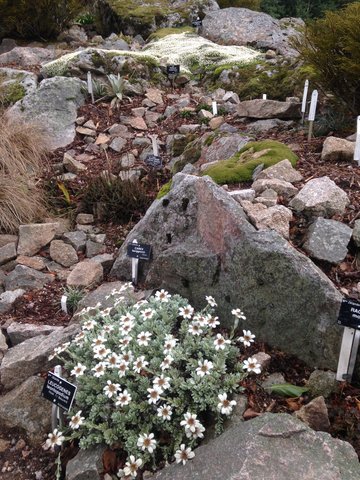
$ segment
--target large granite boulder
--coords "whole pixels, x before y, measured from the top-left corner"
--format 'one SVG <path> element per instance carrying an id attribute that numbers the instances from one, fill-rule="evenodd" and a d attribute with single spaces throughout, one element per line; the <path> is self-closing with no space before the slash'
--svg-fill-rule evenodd
<path id="1" fill-rule="evenodd" d="M 346 442 L 331 437 L 328 433 L 316 432 L 308 427 L 300 421 L 287 414 L 273 414 L 267 413 L 255 419 L 245 422 L 239 423 L 208 444 L 195 449 L 195 457 L 185 465 L 173 464 L 164 469 L 155 476 L 154 480 L 207 480 L 211 479 L 232 480 L 287 480 L 294 478 L 305 480 L 354 480 L 360 477 L 360 467 L 356 453 L 352 446 Z"/>
<path id="2" fill-rule="evenodd" d="M 121 279 L 130 279 L 130 260 L 127 256 L 127 245 L 135 239 L 140 243 L 150 244 L 152 248 L 152 260 L 140 262 L 139 281 L 152 288 L 165 288 L 183 295 L 197 308 L 205 306 L 205 295 L 213 295 L 218 302 L 223 326 L 232 326 L 234 319 L 230 311 L 236 307 L 242 308 L 248 319 L 242 326 L 251 327 L 260 339 L 298 356 L 311 365 L 336 369 L 341 332 L 336 325 L 336 321 L 342 297 L 328 278 L 306 257 L 295 249 L 275 231 L 257 231 L 248 221 L 240 204 L 209 178 L 178 174 L 173 177 L 173 187 L 166 196 L 154 202 L 144 217 L 134 228 L 121 248 L 111 274 Z"/>
<path id="3" fill-rule="evenodd" d="M 265 13 L 253 11 L 243 8 L 235 8 L 231 7 L 208 13 L 205 17 L 203 21 L 202 35 L 211 40 L 217 43 L 225 45 L 232 45 L 251 46 L 260 49 L 272 49 L 283 55 L 290 56 L 297 56 L 297 52 L 289 45 L 289 37 L 297 35 L 299 27 L 304 26 L 304 22 L 301 19 L 289 18 L 278 20 Z"/>
<path id="4" fill-rule="evenodd" d="M 37 47 L 16 47 L 5 53 L 0 54 L 0 65 L 5 65 L 12 64 L 16 65 L 20 67 L 27 67 L 31 65 L 38 65 L 45 61 L 49 61 L 55 58 L 56 53 L 54 49 L 43 48 Z"/>
<path id="5" fill-rule="evenodd" d="M 56 149 L 71 144 L 75 137 L 75 121 L 77 117 L 77 108 L 81 106 L 85 100 L 85 95 L 83 91 L 84 83 L 80 80 L 76 78 L 54 77 L 43 81 L 37 90 L 27 95 L 8 110 L 6 114 L 12 118 L 19 118 L 37 124 L 46 136 L 47 144 L 50 149 Z"/>
<path id="6" fill-rule="evenodd" d="M 293 102 L 286 102 L 275 100 L 253 99 L 255 100 L 247 100 L 242 102 L 236 106 L 235 114 L 239 117 L 245 117 L 259 119 L 269 119 L 273 118 L 282 119 L 289 119 L 300 118 L 300 105 Z"/>
<path id="7" fill-rule="evenodd" d="M 38 82 L 37 75 L 31 72 L 9 68 L 0 68 L 0 91 L 4 104 L 6 105 L 14 103 L 27 94 L 36 90 Z"/>

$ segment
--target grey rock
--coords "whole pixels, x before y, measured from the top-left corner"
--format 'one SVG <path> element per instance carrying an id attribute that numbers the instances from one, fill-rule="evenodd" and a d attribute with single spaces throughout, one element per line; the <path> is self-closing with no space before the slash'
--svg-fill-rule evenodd
<path id="1" fill-rule="evenodd" d="M 99 243 L 88 240 L 86 243 L 86 257 L 89 258 L 96 257 L 94 256 L 99 255 L 106 252 L 106 248 L 107 247 Z"/>
<path id="2" fill-rule="evenodd" d="M 10 51 L 14 48 L 17 47 L 17 44 L 15 40 L 10 38 L 3 38 L 0 44 L 0 54 L 6 53 Z"/>
<path id="3" fill-rule="evenodd" d="M 17 250 L 18 255 L 32 256 L 36 254 L 41 248 L 45 246 L 52 241 L 56 234 L 59 226 L 58 223 L 44 223 L 42 224 L 36 224 L 20 225 L 19 230 L 19 240 Z"/>
<path id="4" fill-rule="evenodd" d="M 269 389 L 274 385 L 284 384 L 287 383 L 284 377 L 281 373 L 277 372 L 277 373 L 270 374 L 261 384 L 261 386 L 265 389 Z"/>
<path id="5" fill-rule="evenodd" d="M 58 41 L 63 42 L 61 41 L 69 42 L 86 43 L 88 40 L 88 38 L 84 28 L 79 25 L 72 25 L 70 28 L 60 33 L 60 34 L 57 39 Z"/>
<path id="6" fill-rule="evenodd" d="M 261 119 L 270 119 L 274 118 L 281 119 L 296 119 L 300 117 L 300 110 L 298 105 L 291 102 L 284 102 L 273 100 L 254 99 L 241 102 L 236 108 L 236 116 Z"/>
<path id="7" fill-rule="evenodd" d="M 94 216 L 93 214 L 79 213 L 76 218 L 77 225 L 78 224 L 83 225 L 87 225 L 95 223 L 94 222 Z"/>
<path id="8" fill-rule="evenodd" d="M 298 35 L 297 27 L 305 25 L 303 21 L 299 19 L 291 18 L 276 20 L 269 15 L 261 12 L 257 12 L 243 8 L 233 8 L 231 7 L 208 13 L 203 20 L 202 35 L 206 38 L 223 45 L 234 45 L 249 46 L 261 49 L 271 49 L 279 53 L 288 57 L 295 57 L 299 54 L 290 46 L 289 37 Z"/>
<path id="9" fill-rule="evenodd" d="M 0 234 L 0 248 L 10 243 L 14 243 L 17 244 L 18 240 L 18 236 L 16 235 L 4 234 Z"/>
<path id="10" fill-rule="evenodd" d="M 0 266 L 16 258 L 17 254 L 16 249 L 16 244 L 14 243 L 8 243 L 8 244 L 2 247 L 0 247 Z"/>
<path id="11" fill-rule="evenodd" d="M 103 477 L 101 475 L 103 471 L 103 464 L 102 459 L 106 446 L 99 445 L 85 450 L 80 450 L 74 458 L 69 461 L 66 467 L 66 480 L 99 480 Z"/>
<path id="12" fill-rule="evenodd" d="M 247 125 L 247 131 L 254 133 L 258 133 L 267 132 L 274 129 L 280 129 L 285 130 L 293 126 L 294 122 L 281 120 L 277 118 L 271 118 L 273 119 L 258 120 Z"/>
<path id="13" fill-rule="evenodd" d="M 302 212 L 311 216 L 318 216 L 331 217 L 334 215 L 338 214 L 342 215 L 345 211 L 346 206 L 349 204 L 349 199 L 346 193 L 340 188 L 328 177 L 322 177 L 310 180 L 309 180 L 294 198 L 293 198 L 288 206 L 298 212 Z"/>
<path id="14" fill-rule="evenodd" d="M 27 95 L 6 112 L 12 118 L 19 118 L 34 123 L 39 126 L 45 135 L 47 146 L 51 149 L 56 149 L 60 147 L 64 147 L 71 143 L 75 137 L 75 121 L 77 117 L 77 108 L 83 104 L 85 99 L 82 89 L 84 83 L 78 79 L 74 78 L 56 77 L 43 80 L 37 90 Z"/>
<path id="15" fill-rule="evenodd" d="M 25 292 L 25 290 L 21 289 L 14 289 L 16 290 L 12 290 L 6 291 L 0 294 L 0 314 L 4 314 L 8 312 L 12 309 L 13 305 L 17 299 L 21 297 Z"/>
<path id="16" fill-rule="evenodd" d="M 163 288 L 183 295 L 196 308 L 203 308 L 205 295 L 213 295 L 218 302 L 222 325 L 232 328 L 233 324 L 232 308 L 239 307 L 244 311 L 258 338 L 297 356 L 311 365 L 326 368 L 337 368 L 341 333 L 336 324 L 342 296 L 327 277 L 307 257 L 296 250 L 276 232 L 268 230 L 258 231 L 248 222 L 242 208 L 226 191 L 215 184 L 210 178 L 180 174 L 174 176 L 171 190 L 166 196 L 152 204 L 143 218 L 133 229 L 120 249 L 111 274 L 120 279 L 130 279 L 131 262 L 127 255 L 127 245 L 135 239 L 140 243 L 152 244 L 152 260 L 143 264 L 138 280 L 149 288 Z"/>
<path id="17" fill-rule="evenodd" d="M 85 288 L 93 286 L 99 283 L 103 278 L 103 268 L 101 264 L 89 260 L 80 262 L 76 265 L 67 278 L 67 285 L 70 286 L 82 288 Z"/>
<path id="18" fill-rule="evenodd" d="M 110 144 L 110 148 L 115 151 L 118 152 L 122 151 L 125 147 L 127 143 L 127 140 L 121 137 L 115 137 Z"/>
<path id="19" fill-rule="evenodd" d="M 185 465 L 172 464 L 155 475 L 154 480 L 207 480 L 211 479 L 234 480 L 288 480 L 292 478 L 319 480 L 354 480 L 360 476 L 360 468 L 356 453 L 351 445 L 338 439 L 334 439 L 327 433 L 314 431 L 297 419 L 286 414 L 273 414 L 268 413 L 247 422 L 240 422 L 207 445 L 201 446 L 195 450 L 195 457 Z"/>
<path id="20" fill-rule="evenodd" d="M 179 127 L 178 130 L 180 134 L 185 134 L 194 133 L 200 130 L 201 129 L 201 125 L 199 124 L 184 124 Z"/>
<path id="21" fill-rule="evenodd" d="M 119 172 L 119 176 L 122 180 L 135 181 L 139 180 L 141 176 L 141 170 L 133 169 L 129 169 L 131 170 L 124 170 Z"/>
<path id="22" fill-rule="evenodd" d="M 0 364 L 5 352 L 8 350 L 8 346 L 5 335 L 3 334 L 1 330 L 0 331 Z"/>
<path id="23" fill-rule="evenodd" d="M 19 385 L 29 377 L 42 371 L 46 371 L 50 369 L 59 362 L 56 358 L 49 360 L 49 356 L 53 354 L 55 348 L 69 341 L 79 330 L 79 326 L 75 325 L 70 326 L 54 332 L 48 335 L 42 335 L 31 338 L 9 349 L 4 358 L 1 364 L 0 369 L 1 382 L 7 391 Z"/>
<path id="24" fill-rule="evenodd" d="M 121 124 L 114 124 L 109 128 L 108 133 L 112 136 L 117 136 L 123 138 L 130 138 L 134 135 L 131 134 L 126 126 Z"/>
<path id="25" fill-rule="evenodd" d="M 298 189 L 290 183 L 286 181 L 275 178 L 266 178 L 264 179 L 257 179 L 252 185 L 252 187 L 255 191 L 257 196 L 258 195 L 262 194 L 265 190 L 270 189 L 274 190 L 277 194 L 282 196 L 286 199 L 293 197 L 298 193 Z"/>
<path id="26" fill-rule="evenodd" d="M 215 138 L 209 146 L 206 146 L 206 139 L 201 151 L 201 155 L 198 163 L 205 163 L 216 162 L 221 160 L 225 160 L 230 158 L 242 149 L 251 139 L 250 137 L 238 134 L 227 134 L 225 133 Z"/>
<path id="27" fill-rule="evenodd" d="M 261 171 L 257 176 L 257 180 L 266 179 L 276 179 L 285 181 L 291 183 L 293 183 L 301 181 L 303 177 L 295 168 L 293 168 L 289 160 L 285 159 Z"/>
<path id="28" fill-rule="evenodd" d="M 25 266 L 21 265 L 17 265 L 13 271 L 7 275 L 5 282 L 6 290 L 13 290 L 20 289 L 29 290 L 42 288 L 45 284 L 53 282 L 55 278 L 52 274 L 46 274 Z"/>
<path id="29" fill-rule="evenodd" d="M 235 104 L 239 104 L 240 102 L 239 96 L 234 92 L 230 91 L 228 92 L 226 92 L 222 100 L 224 101 L 222 102 L 229 102 Z"/>
<path id="30" fill-rule="evenodd" d="M 87 237 L 85 232 L 81 231 L 74 231 L 72 232 L 66 232 L 63 236 L 64 241 L 68 243 L 73 246 L 76 251 L 84 251 L 85 249 L 86 239 Z"/>
<path id="31" fill-rule="evenodd" d="M 46 325 L 40 325 L 30 324 L 24 323 L 12 322 L 6 330 L 8 336 L 12 347 L 13 347 L 31 338 L 41 335 L 48 335 L 55 331 L 58 331 L 62 329 L 62 327 Z"/>
<path id="32" fill-rule="evenodd" d="M 51 403 L 43 399 L 40 395 L 44 382 L 43 378 L 32 376 L 26 379 L 23 383 L 4 395 L 0 397 L 0 422 L 2 426 L 9 428 L 15 428 L 23 430 L 27 434 L 30 445 L 37 446 L 44 440 L 44 435 L 51 430 Z"/>
<path id="33" fill-rule="evenodd" d="M 5 53 L 0 54 L 0 65 L 7 65 L 12 64 L 16 65 L 20 67 L 27 67 L 33 65 L 38 65 L 45 61 L 49 61 L 53 59 L 55 55 L 55 51 L 50 49 L 45 48 L 33 47 L 20 47 L 16 46 L 16 47 Z"/>
<path id="34" fill-rule="evenodd" d="M 72 157 L 67 151 L 64 155 L 63 161 L 63 165 L 64 165 L 66 170 L 71 173 L 76 174 L 83 171 L 86 171 L 86 166 Z"/>
<path id="35" fill-rule="evenodd" d="M 75 249 L 70 245 L 66 243 L 61 240 L 53 240 L 50 245 L 50 255 L 53 260 L 59 264 L 65 267 L 70 267 L 78 262 L 78 257 Z"/>
<path id="36" fill-rule="evenodd" d="M 321 396 L 327 398 L 333 393 L 337 391 L 339 386 L 338 382 L 337 382 L 335 373 L 331 371 L 318 370 L 314 370 L 311 374 L 306 384 L 309 389 L 310 394 L 314 397 Z"/>
<path id="37" fill-rule="evenodd" d="M 25 95 L 34 91 L 35 91 L 38 85 L 37 75 L 33 73 L 28 71 L 9 68 L 4 68 L 0 68 L 0 85 L 2 93 L 6 95 L 9 88 L 11 92 L 11 88 L 18 87 L 23 88 Z"/>
<path id="38" fill-rule="evenodd" d="M 289 237 L 289 225 L 292 218 L 292 211 L 282 205 L 276 205 L 268 207 L 261 203 L 256 203 L 252 204 L 243 200 L 242 205 L 248 216 L 251 222 L 258 230 L 270 229 L 277 232 L 287 240 Z"/>
<path id="39" fill-rule="evenodd" d="M 122 168 L 130 168 L 134 166 L 136 162 L 136 160 L 135 156 L 131 153 L 126 153 L 121 157 L 119 162 Z"/>
<path id="40" fill-rule="evenodd" d="M 252 202 L 255 198 L 255 190 L 251 189 L 246 189 L 242 190 L 234 190 L 228 193 L 237 201 L 240 202 L 243 200 L 246 200 Z"/>
<path id="41" fill-rule="evenodd" d="M 360 247 L 360 219 L 359 219 L 354 222 L 353 235 L 352 233 L 353 239 L 357 247 Z"/>
<path id="42" fill-rule="evenodd" d="M 103 268 L 104 274 L 107 275 L 110 271 L 112 267 L 115 260 L 113 254 L 103 253 L 105 254 L 100 254 L 93 257 L 92 256 L 92 261 L 101 264 Z"/>
<path id="43" fill-rule="evenodd" d="M 333 162 L 340 161 L 350 162 L 354 160 L 355 143 L 351 141 L 344 139 L 330 136 L 325 139 L 321 155 L 321 160 L 328 162 Z"/>
<path id="44" fill-rule="evenodd" d="M 309 228 L 303 248 L 310 256 L 319 260 L 324 260 L 334 264 L 340 263 L 346 256 L 348 251 L 347 247 L 352 234 L 352 229 L 346 225 L 340 222 L 319 217 L 313 222 Z"/>
<path id="45" fill-rule="evenodd" d="M 328 431 L 330 424 L 327 407 L 325 403 L 324 397 L 320 396 L 303 406 L 299 410 L 295 412 L 295 416 L 306 424 L 311 428 L 316 431 Z"/>
<path id="46" fill-rule="evenodd" d="M 19 255 L 16 259 L 16 264 L 17 264 L 29 267 L 40 271 L 45 269 L 47 264 L 47 260 L 40 256 L 35 256 L 31 257 Z"/>
<path id="47" fill-rule="evenodd" d="M 261 370 L 263 370 L 269 367 L 271 360 L 271 356 L 267 354 L 264 352 L 259 352 L 252 356 L 254 357 L 259 365 L 260 363 Z"/>

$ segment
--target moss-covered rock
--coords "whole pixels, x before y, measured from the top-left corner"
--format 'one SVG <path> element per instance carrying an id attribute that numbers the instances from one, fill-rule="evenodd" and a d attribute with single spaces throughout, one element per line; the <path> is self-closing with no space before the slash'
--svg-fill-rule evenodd
<path id="1" fill-rule="evenodd" d="M 264 164 L 265 168 L 275 164 L 285 159 L 289 160 L 294 167 L 296 165 L 298 158 L 286 145 L 276 141 L 268 140 L 263 141 L 249 143 L 230 159 L 221 161 L 204 171 L 202 175 L 209 175 L 217 184 L 226 184 L 237 183 L 251 180 L 254 169 L 259 165 Z"/>
<path id="2" fill-rule="evenodd" d="M 170 190 L 172 185 L 172 180 L 170 180 L 170 181 L 163 185 L 159 191 L 157 195 L 156 199 L 160 199 L 169 193 Z"/>
<path id="3" fill-rule="evenodd" d="M 37 76 L 31 72 L 7 68 L 0 68 L 0 105 L 7 107 L 15 103 L 23 98 L 28 93 L 35 91 L 37 87 Z"/>

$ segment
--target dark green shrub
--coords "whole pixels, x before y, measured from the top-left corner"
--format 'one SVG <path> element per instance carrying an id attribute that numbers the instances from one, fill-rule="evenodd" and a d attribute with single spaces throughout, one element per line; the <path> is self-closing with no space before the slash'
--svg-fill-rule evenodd
<path id="1" fill-rule="evenodd" d="M 260 10 L 261 0 L 219 0 L 218 3 L 221 9 L 222 8 L 234 7 L 239 8 L 245 8 L 253 10 L 258 11 Z"/>
<path id="2" fill-rule="evenodd" d="M 303 61 L 313 69 L 318 83 L 324 90 L 330 92 L 339 100 L 345 103 L 354 114 L 358 114 L 360 110 L 360 1 L 349 5 L 339 12 L 327 12 L 325 18 L 313 22 L 308 25 L 299 39 L 293 41 L 294 46 L 298 51 Z"/>
<path id="3" fill-rule="evenodd" d="M 16 36 L 18 37 L 45 40 L 55 38 L 80 11 L 84 7 L 85 0 L 0 0 L 0 38 L 7 36 Z"/>
<path id="4" fill-rule="evenodd" d="M 101 176 L 92 180 L 88 185 L 83 193 L 81 205 L 82 211 L 95 214 L 97 219 L 105 222 L 122 223 L 126 223 L 131 220 L 138 220 L 145 212 L 151 201 L 147 194 L 144 186 L 138 181 L 125 181 L 117 177 Z"/>

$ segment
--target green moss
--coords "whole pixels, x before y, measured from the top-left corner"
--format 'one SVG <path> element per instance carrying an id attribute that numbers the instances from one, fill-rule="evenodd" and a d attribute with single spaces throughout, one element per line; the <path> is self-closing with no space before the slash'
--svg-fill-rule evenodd
<path id="1" fill-rule="evenodd" d="M 8 106 L 15 103 L 20 100 L 26 95 L 26 91 L 24 87 L 20 83 L 16 82 L 12 82 L 2 86 L 0 84 L 0 103 L 4 106 Z"/>
<path id="2" fill-rule="evenodd" d="M 207 147 L 211 146 L 216 137 L 216 134 L 210 134 L 206 139 L 204 142 L 204 146 L 208 146 Z"/>
<path id="3" fill-rule="evenodd" d="M 185 149 L 182 154 L 173 166 L 172 171 L 173 174 L 180 172 L 188 163 L 193 164 L 200 158 L 201 154 L 201 143 L 198 139 L 193 142 L 189 143 Z"/>
<path id="4" fill-rule="evenodd" d="M 178 34 L 186 32 L 192 33 L 194 30 L 193 28 L 189 26 L 184 26 L 186 27 L 168 28 L 163 28 L 158 30 L 150 35 L 148 38 L 149 41 L 154 40 L 158 40 L 165 37 L 169 35 Z"/>
<path id="5" fill-rule="evenodd" d="M 251 180 L 254 169 L 260 164 L 264 164 L 265 168 L 275 164 L 287 158 L 295 167 L 298 158 L 287 146 L 279 142 L 268 140 L 256 142 L 250 142 L 235 155 L 228 160 L 224 160 L 204 171 L 202 175 L 209 175 L 217 184 L 226 184 L 237 183 Z"/>
<path id="6" fill-rule="evenodd" d="M 181 155 L 184 151 L 189 143 L 193 142 L 197 136 L 193 134 L 189 134 L 183 137 L 174 138 L 174 140 L 172 150 L 172 155 L 173 157 L 177 157 Z"/>
<path id="7" fill-rule="evenodd" d="M 171 188 L 172 184 L 172 180 L 170 180 L 170 181 L 163 185 L 159 191 L 157 195 L 156 199 L 160 199 L 166 195 L 167 194 L 168 194 Z"/>

